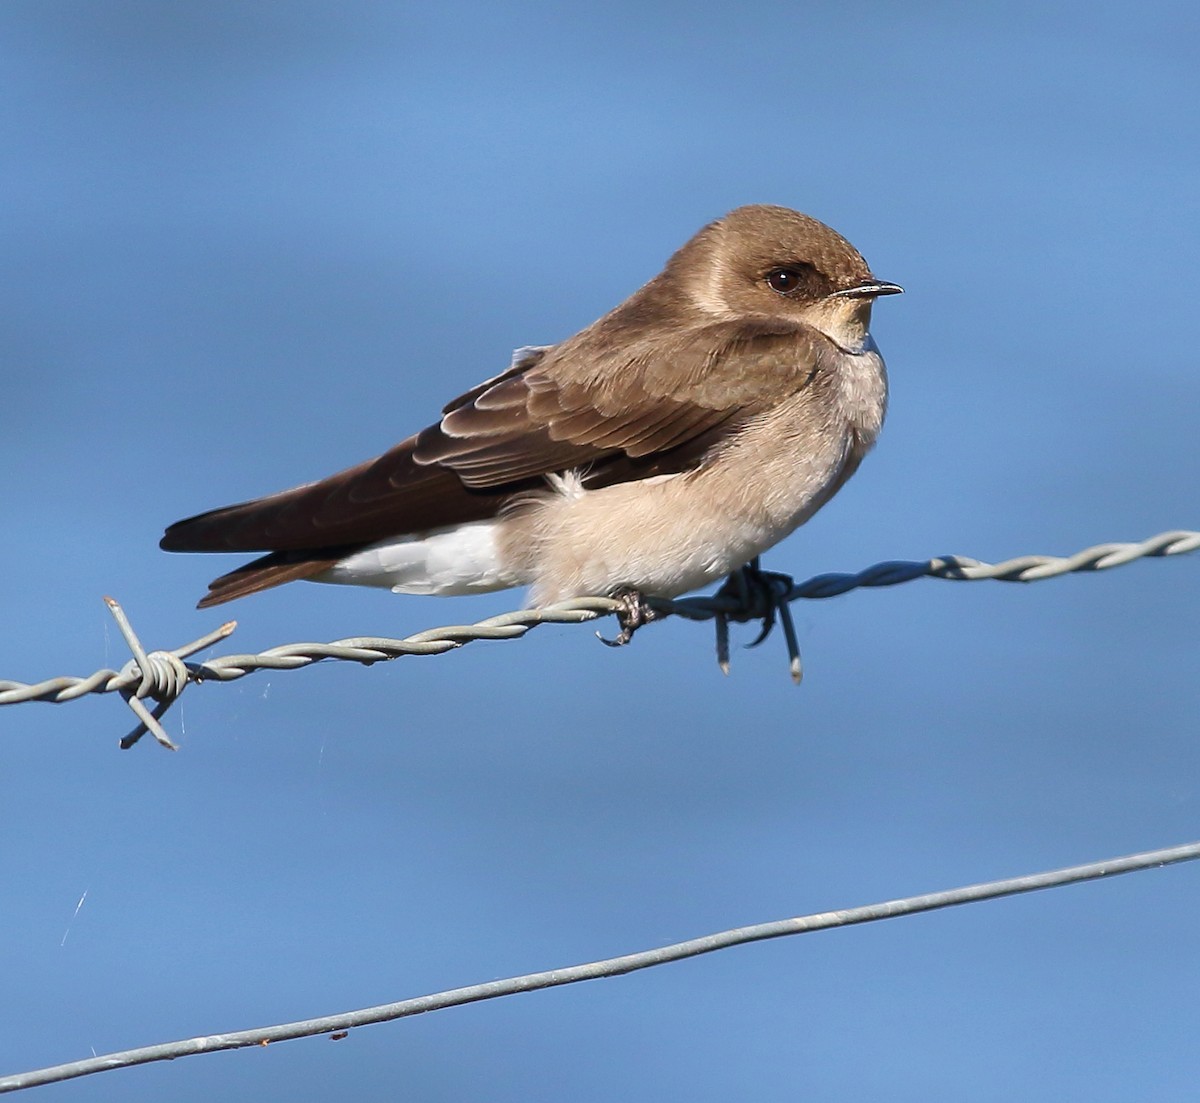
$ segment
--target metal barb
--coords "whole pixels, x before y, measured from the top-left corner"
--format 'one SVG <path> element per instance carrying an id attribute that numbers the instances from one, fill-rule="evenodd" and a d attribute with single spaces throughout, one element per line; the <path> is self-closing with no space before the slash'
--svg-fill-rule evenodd
<path id="1" fill-rule="evenodd" d="M 797 636 L 789 602 L 796 586 L 791 575 L 763 570 L 756 556 L 751 562 L 731 575 L 711 599 L 716 630 L 716 646 L 718 665 L 724 675 L 729 673 L 729 620 L 742 622 L 760 620 L 761 628 L 757 637 L 745 647 L 749 649 L 759 646 L 769 637 L 777 622 L 782 626 L 789 659 L 789 674 L 795 684 L 800 684 L 802 677 L 802 664 Z"/>
<path id="2" fill-rule="evenodd" d="M 172 652 L 160 650 L 146 653 L 125 612 L 115 599 L 105 595 L 104 601 L 134 657 L 120 672 L 116 680 L 122 684 L 115 687 L 138 719 L 138 725 L 118 742 L 122 749 L 130 749 L 148 732 L 167 750 L 179 749 L 158 721 L 194 677 L 182 658 L 229 636 L 236 627 L 236 621 L 228 622 L 197 640 Z M 148 697 L 157 702 L 153 711 L 143 702 Z"/>
<path id="3" fill-rule="evenodd" d="M 723 612 L 717 612 L 714 616 L 716 636 L 716 652 L 719 669 L 727 677 L 730 672 L 730 658 L 729 617 Z"/>

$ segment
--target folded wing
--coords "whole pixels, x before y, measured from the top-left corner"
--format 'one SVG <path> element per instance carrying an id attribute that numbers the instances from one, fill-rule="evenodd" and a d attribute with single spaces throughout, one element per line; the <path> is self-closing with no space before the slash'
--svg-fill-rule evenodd
<path id="1" fill-rule="evenodd" d="M 744 321 L 659 334 L 654 340 L 610 342 L 595 327 L 556 347 L 530 350 L 507 371 L 450 403 L 439 422 L 380 456 L 311 484 L 201 514 L 169 526 L 159 545 L 169 551 L 268 551 L 274 553 L 218 580 L 203 604 L 214 604 L 254 590 L 314 574 L 355 549 L 380 540 L 494 517 L 513 495 L 543 488 L 545 475 L 579 469 L 590 487 L 687 469 L 699 463 L 717 440 L 780 394 L 776 375 L 785 372 L 797 388 L 808 384 L 824 340 L 807 328 L 752 327 Z"/>

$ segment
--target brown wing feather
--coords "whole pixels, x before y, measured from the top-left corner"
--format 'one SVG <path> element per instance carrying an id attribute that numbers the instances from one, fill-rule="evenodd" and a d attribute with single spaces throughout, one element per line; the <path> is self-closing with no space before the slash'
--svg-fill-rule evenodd
<path id="1" fill-rule="evenodd" d="M 534 350 L 494 380 L 462 395 L 439 422 L 377 458 L 307 486 L 205 513 L 170 526 L 160 544 L 171 551 L 261 551 L 302 553 L 258 567 L 301 572 L 300 561 L 316 564 L 377 540 L 494 516 L 513 495 L 544 486 L 543 475 L 577 468 L 585 471 L 588 485 L 598 486 L 692 467 L 728 428 L 808 381 L 823 351 L 823 338 L 806 328 L 744 321 L 655 331 L 651 337 L 608 332 L 603 321 L 557 347 Z"/>
<path id="2" fill-rule="evenodd" d="M 208 593 L 197 603 L 197 608 L 208 608 L 240 597 L 285 583 L 310 577 L 333 565 L 337 558 L 324 558 L 296 553 L 271 553 L 219 577 L 209 584 Z M 298 554 L 301 558 L 292 558 Z"/>
<path id="3" fill-rule="evenodd" d="M 336 549 L 345 550 L 394 535 L 494 517 L 505 494 L 468 489 L 451 469 L 413 464 L 411 438 L 380 457 L 308 485 L 204 513 L 171 525 L 159 544 L 168 551 L 288 551 Z"/>
<path id="4" fill-rule="evenodd" d="M 507 370 L 494 377 L 488 379 L 461 395 L 453 399 L 442 408 L 442 413 L 446 414 L 460 406 L 469 403 L 504 380 L 520 374 L 539 362 L 553 346 L 528 346 L 514 351 L 512 363 Z"/>
<path id="5" fill-rule="evenodd" d="M 807 328 L 741 321 L 667 332 L 646 343 L 607 343 L 602 331 L 590 330 L 551 350 L 520 374 L 500 378 L 495 385 L 449 411 L 439 424 L 420 433 L 412 455 L 417 465 L 444 466 L 455 470 L 469 488 L 503 487 L 510 480 L 585 466 L 619 453 L 634 459 L 673 449 L 728 423 L 735 416 L 750 415 L 788 391 L 805 385 L 827 342 Z"/>

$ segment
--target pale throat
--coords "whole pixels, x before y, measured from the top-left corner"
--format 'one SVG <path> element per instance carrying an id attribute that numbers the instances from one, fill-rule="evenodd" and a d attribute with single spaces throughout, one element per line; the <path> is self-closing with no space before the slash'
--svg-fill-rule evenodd
<path id="1" fill-rule="evenodd" d="M 870 340 L 869 329 L 872 302 L 868 299 L 838 298 L 825 298 L 805 308 L 802 316 L 805 323 L 821 332 L 845 352 L 855 354 L 863 352 Z"/>

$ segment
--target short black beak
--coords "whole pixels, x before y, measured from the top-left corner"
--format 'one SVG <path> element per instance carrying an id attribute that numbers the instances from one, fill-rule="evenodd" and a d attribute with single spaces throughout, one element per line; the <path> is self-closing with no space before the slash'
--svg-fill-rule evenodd
<path id="1" fill-rule="evenodd" d="M 854 287 L 834 292 L 835 296 L 854 298 L 872 298 L 885 295 L 890 295 L 903 293 L 903 288 L 899 285 L 883 281 L 873 280 L 868 280 Z"/>

